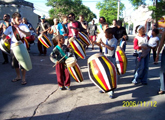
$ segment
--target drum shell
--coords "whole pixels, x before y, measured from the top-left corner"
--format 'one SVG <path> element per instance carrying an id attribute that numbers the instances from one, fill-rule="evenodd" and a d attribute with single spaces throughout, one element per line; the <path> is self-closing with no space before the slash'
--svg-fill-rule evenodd
<path id="1" fill-rule="evenodd" d="M 29 53 L 28 52 L 26 48 L 22 42 L 20 41 L 17 42 L 13 44 L 12 45 L 11 47 L 13 51 L 15 57 L 21 66 L 27 71 L 31 70 L 32 68 L 32 64 Z"/>
<path id="2" fill-rule="evenodd" d="M 82 32 L 78 32 L 78 35 L 81 40 L 82 43 L 88 46 L 90 45 L 90 41 L 88 36 L 84 33 Z"/>
<path id="3" fill-rule="evenodd" d="M 44 34 L 40 34 L 38 37 L 38 40 L 47 48 L 51 47 L 52 45 L 48 37 Z"/>
<path id="4" fill-rule="evenodd" d="M 99 53 L 100 54 L 95 54 L 91 56 L 88 60 L 88 72 L 90 80 L 101 90 L 104 92 L 108 92 L 117 88 L 117 75 L 115 67 L 113 63 L 105 56 Z"/>
<path id="5" fill-rule="evenodd" d="M 83 81 L 83 77 L 82 72 L 78 64 L 77 63 L 76 59 L 73 57 L 69 57 L 65 62 L 68 70 L 72 77 L 78 82 L 82 82 Z"/>
<path id="6" fill-rule="evenodd" d="M 115 51 L 116 65 L 117 71 L 119 75 L 121 74 L 125 74 L 126 73 L 127 65 L 127 59 L 126 55 L 123 50 L 122 50 L 120 46 L 117 46 L 116 53 Z"/>
<path id="7" fill-rule="evenodd" d="M 69 42 L 71 46 L 74 51 L 80 58 L 85 59 L 86 57 L 85 49 L 84 48 L 80 41 L 73 37 L 69 39 Z"/>

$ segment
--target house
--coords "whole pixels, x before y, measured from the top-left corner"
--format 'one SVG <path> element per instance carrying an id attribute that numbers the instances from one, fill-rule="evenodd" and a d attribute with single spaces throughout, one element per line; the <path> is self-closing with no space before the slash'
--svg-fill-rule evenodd
<path id="1" fill-rule="evenodd" d="M 33 3 L 28 2 L 23 0 L 1 0 L 0 3 L 0 21 L 4 20 L 3 19 L 3 15 L 5 14 L 9 14 L 12 18 L 12 14 L 15 12 L 19 12 L 20 13 L 22 17 L 26 17 L 28 20 L 33 26 L 35 29 L 37 26 L 38 21 L 39 23 L 39 16 L 33 12 L 33 7 L 34 9 Z"/>

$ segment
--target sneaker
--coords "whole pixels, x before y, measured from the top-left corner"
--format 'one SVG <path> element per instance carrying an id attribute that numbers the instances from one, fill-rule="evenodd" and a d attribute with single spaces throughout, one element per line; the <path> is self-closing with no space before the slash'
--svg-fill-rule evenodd
<path id="1" fill-rule="evenodd" d="M 103 93 L 105 93 L 101 90 L 98 92 Z"/>
<path id="2" fill-rule="evenodd" d="M 133 80 L 132 82 L 134 85 L 137 84 L 137 81 Z"/>
<path id="3" fill-rule="evenodd" d="M 112 95 L 108 96 L 112 99 L 115 97 Z"/>
<path id="4" fill-rule="evenodd" d="M 65 90 L 65 87 L 64 86 L 60 86 L 59 89 L 61 90 Z"/>
<path id="5" fill-rule="evenodd" d="M 66 86 L 64 87 L 68 90 L 71 90 L 70 86 Z"/>

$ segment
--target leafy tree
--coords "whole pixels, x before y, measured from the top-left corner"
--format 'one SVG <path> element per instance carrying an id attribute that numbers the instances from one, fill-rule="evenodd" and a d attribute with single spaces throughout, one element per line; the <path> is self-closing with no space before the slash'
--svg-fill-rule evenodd
<path id="1" fill-rule="evenodd" d="M 152 18 L 157 20 L 156 21 L 157 23 L 158 19 L 164 15 L 165 15 L 165 0 L 152 0 L 150 1 L 155 2 L 156 5 L 154 6 L 149 6 L 149 10 L 153 11 Z M 146 5 L 145 0 L 129 0 L 132 4 L 133 6 L 137 7 L 143 4 L 145 5 L 145 3 Z"/>
<path id="2" fill-rule="evenodd" d="M 141 5 L 145 5 L 146 3 L 145 4 L 146 0 L 129 0 L 133 6 L 137 7 L 136 8 Z"/>
<path id="3" fill-rule="evenodd" d="M 98 10 L 99 8 L 100 12 L 100 16 L 104 16 L 106 20 L 109 24 L 112 24 L 113 19 L 117 19 L 117 15 L 118 5 L 118 0 L 105 0 L 102 2 L 98 2 L 96 6 Z M 120 14 L 121 16 L 122 12 L 124 9 L 125 8 L 123 3 L 120 3 Z"/>
<path id="4" fill-rule="evenodd" d="M 60 18 L 65 15 L 67 15 L 72 12 L 75 14 L 76 18 L 77 19 L 78 19 L 78 15 L 84 15 L 84 19 L 89 22 L 90 21 L 94 18 L 96 18 L 96 16 L 89 8 L 82 4 L 82 0 L 47 0 L 47 1 L 46 5 L 48 6 L 52 6 L 52 8 L 49 12 L 51 18 L 56 18 L 54 17 Z"/>

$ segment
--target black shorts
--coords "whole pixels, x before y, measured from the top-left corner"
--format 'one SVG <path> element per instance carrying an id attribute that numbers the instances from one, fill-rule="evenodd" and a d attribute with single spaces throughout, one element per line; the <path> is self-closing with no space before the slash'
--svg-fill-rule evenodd
<path id="1" fill-rule="evenodd" d="M 11 49 L 11 64 L 13 68 L 19 68 L 24 69 L 21 65 L 20 66 L 17 60 L 14 55 L 13 51 Z"/>

